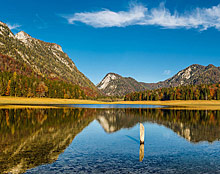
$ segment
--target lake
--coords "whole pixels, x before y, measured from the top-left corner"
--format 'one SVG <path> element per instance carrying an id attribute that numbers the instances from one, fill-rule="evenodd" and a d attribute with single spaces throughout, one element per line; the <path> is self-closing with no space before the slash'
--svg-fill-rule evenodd
<path id="1" fill-rule="evenodd" d="M 117 105 L 113 106 L 105 105 L 67 105 L 60 108 L 40 109 L 0 109 L 0 173 L 89 173 L 176 173 L 220 173 L 220 111 L 210 110 L 187 110 L 175 108 L 171 109 L 162 107 L 160 108 L 150 105 Z M 140 145 L 139 131 L 140 127 L 139 123 L 143 123 L 145 130 L 145 141 L 144 145 Z"/>

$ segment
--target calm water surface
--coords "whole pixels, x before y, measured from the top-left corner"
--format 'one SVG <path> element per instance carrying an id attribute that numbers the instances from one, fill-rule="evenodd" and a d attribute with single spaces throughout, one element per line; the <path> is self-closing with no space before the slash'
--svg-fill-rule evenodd
<path id="1" fill-rule="evenodd" d="M 108 108 L 105 106 L 96 106 L 73 106 L 76 108 L 42 109 L 0 109 L 0 173 L 193 173 L 220 173 L 220 111 L 179 110 L 177 109 L 155 108 L 154 106 L 142 106 L 136 105 L 137 108 L 126 106 L 118 105 L 113 108 Z M 139 125 L 140 121 L 145 127 L 145 143 L 142 147 L 139 142 Z"/>

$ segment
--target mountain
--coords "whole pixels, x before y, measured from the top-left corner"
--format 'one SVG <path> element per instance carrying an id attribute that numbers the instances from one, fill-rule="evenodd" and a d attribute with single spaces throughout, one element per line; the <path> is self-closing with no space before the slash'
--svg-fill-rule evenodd
<path id="1" fill-rule="evenodd" d="M 122 96 L 128 93 L 138 91 L 142 91 L 146 89 L 146 87 L 140 83 L 138 82 L 134 79 L 130 77 L 123 77 L 117 74 L 113 73 L 108 73 L 103 79 L 97 86 L 99 90 L 100 90 L 105 94 L 108 96 Z"/>
<path id="2" fill-rule="evenodd" d="M 220 81 L 220 67 L 217 67 L 211 64 L 207 66 L 197 65 L 199 64 L 193 64 L 185 69 L 178 72 L 177 74 L 170 78 L 164 81 L 156 83 L 140 83 L 143 85 L 147 88 L 151 89 L 155 89 L 164 87 L 168 87 L 172 86 L 173 87 L 181 85 L 191 85 L 210 84 L 219 83 Z"/>
<path id="3" fill-rule="evenodd" d="M 99 83 L 97 87 L 107 95 L 112 96 L 116 94 L 120 96 L 124 95 L 128 93 L 142 91 L 149 89 L 154 89 L 163 88 L 174 87 L 182 85 L 184 86 L 189 85 L 210 84 L 220 83 L 220 67 L 217 67 L 211 64 L 207 66 L 197 65 L 199 64 L 194 64 L 180 71 L 175 75 L 167 80 L 156 83 L 150 83 L 138 82 L 132 78 L 128 78 L 120 76 L 116 74 L 112 73 L 107 74 L 103 80 Z"/>
<path id="4" fill-rule="evenodd" d="M 26 65 L 31 67 L 35 73 L 36 73 L 40 76 L 50 78 L 54 78 L 74 84 L 78 85 L 86 89 L 91 90 L 98 94 L 99 90 L 96 87 L 84 74 L 79 71 L 73 61 L 69 58 L 67 54 L 63 52 L 62 47 L 54 43 L 50 43 L 39 40 L 32 37 L 28 34 L 22 31 L 14 35 L 5 23 L 0 22 L 0 52 L 2 55 L 6 55 L 19 61 L 26 64 Z"/>

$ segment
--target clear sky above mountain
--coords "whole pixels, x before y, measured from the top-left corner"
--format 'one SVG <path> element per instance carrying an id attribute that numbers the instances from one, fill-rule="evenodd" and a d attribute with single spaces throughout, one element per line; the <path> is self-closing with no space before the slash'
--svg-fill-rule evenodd
<path id="1" fill-rule="evenodd" d="M 203 64 L 201 65 L 213 64 L 219 67 L 220 61 L 220 2 L 216 0 L 168 0 L 164 1 L 158 0 L 138 0 L 134 1 L 120 0 L 64 0 L 60 1 L 54 0 L 9 0 L 11 1 L 1 1 L 0 20 L 8 24 L 14 33 L 16 33 L 22 30 L 34 37 L 45 41 L 57 43 L 62 46 L 63 50 L 71 57 L 81 71 L 95 83 L 97 83 L 109 72 L 113 72 L 118 73 L 123 76 L 130 76 L 139 81 L 150 82 L 155 82 L 169 78 L 180 70 L 192 64 Z"/>

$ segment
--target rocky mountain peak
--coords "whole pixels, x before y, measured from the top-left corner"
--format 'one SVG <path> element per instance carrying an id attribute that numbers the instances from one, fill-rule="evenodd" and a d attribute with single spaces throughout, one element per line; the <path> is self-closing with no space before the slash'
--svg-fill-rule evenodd
<path id="1" fill-rule="evenodd" d="M 53 48 L 62 52 L 63 52 L 62 47 L 60 45 L 56 44 L 53 43 L 52 46 Z"/>
<path id="2" fill-rule="evenodd" d="M 114 73 L 111 72 L 107 74 L 106 77 L 109 77 L 107 76 L 112 77 L 118 78 L 116 77 L 122 77 L 118 74 Z"/>
<path id="3" fill-rule="evenodd" d="M 108 86 L 111 81 L 116 79 L 121 76 L 117 75 L 119 74 L 112 73 L 108 73 L 104 78 L 98 85 L 98 89 L 103 90 Z"/>
<path id="4" fill-rule="evenodd" d="M 25 38 L 33 38 L 31 36 L 23 31 L 21 31 L 16 34 L 16 38 L 20 39 Z"/>
<path id="5" fill-rule="evenodd" d="M 202 84 L 219 83 L 220 81 L 220 68 L 217 67 L 211 64 L 207 66 L 205 66 L 197 64 L 194 64 L 178 72 L 177 74 L 170 78 L 164 81 L 152 84 L 147 83 L 143 83 L 144 86 L 149 88 L 150 89 L 155 89 L 159 88 L 168 87 L 172 86 L 173 87 L 181 85 L 197 85 Z"/>
<path id="6" fill-rule="evenodd" d="M 2 35 L 6 37 L 10 37 L 14 39 L 15 37 L 13 33 L 12 33 L 7 25 L 7 24 L 4 23 L 0 21 L 0 35 Z"/>
<path id="7" fill-rule="evenodd" d="M 206 69 L 215 68 L 217 67 L 212 64 L 209 64 L 206 68 Z"/>
<path id="8" fill-rule="evenodd" d="M 62 47 L 59 45 L 55 43 L 50 43 L 39 40 L 32 37 L 28 34 L 23 31 L 21 31 L 15 35 L 16 38 L 21 41 L 27 45 L 31 46 L 31 45 L 33 46 L 31 42 L 34 41 L 35 44 L 39 44 L 40 43 L 50 47 L 55 50 L 57 50 L 63 52 Z"/>
<path id="9" fill-rule="evenodd" d="M 146 89 L 145 87 L 134 79 L 130 77 L 123 77 L 117 74 L 113 73 L 108 73 L 103 79 L 97 86 L 99 90 L 100 90 L 105 94 L 108 96 L 122 96 L 128 93 L 136 91 L 142 91 Z"/>
<path id="10" fill-rule="evenodd" d="M 28 44 L 29 41 L 33 39 L 31 36 L 23 31 L 21 31 L 15 35 L 16 38 L 26 44 Z"/>
<path id="11" fill-rule="evenodd" d="M 0 21 L 0 25 L 7 27 L 8 27 L 7 24 L 4 23 Z"/>

